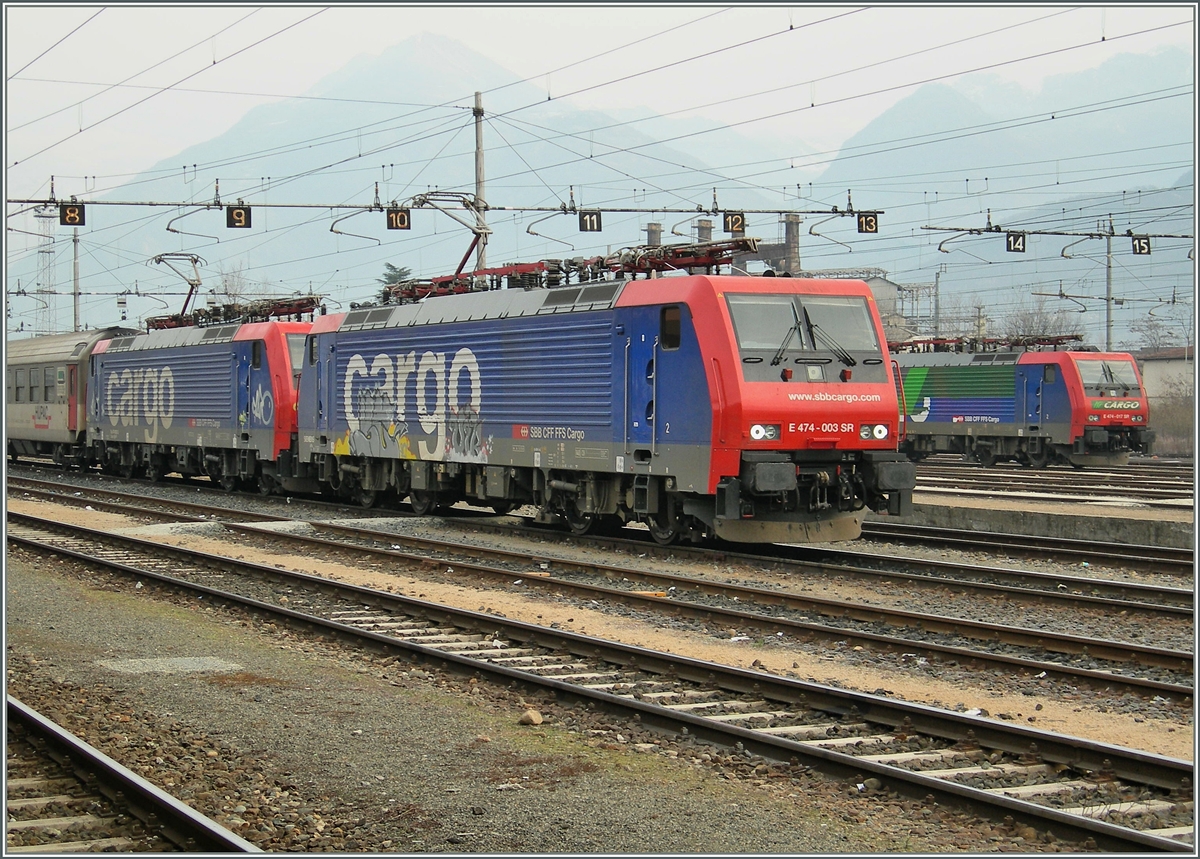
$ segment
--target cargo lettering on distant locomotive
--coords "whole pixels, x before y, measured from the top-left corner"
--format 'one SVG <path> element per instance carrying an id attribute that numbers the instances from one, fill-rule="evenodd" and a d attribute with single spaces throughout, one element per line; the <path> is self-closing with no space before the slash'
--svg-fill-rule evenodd
<path id="1" fill-rule="evenodd" d="M 1096 400 L 1091 402 L 1091 408 L 1095 410 L 1100 410 L 1104 409 L 1134 411 L 1140 410 L 1141 406 L 1140 401 L 1134 400 Z"/>
<path id="2" fill-rule="evenodd" d="M 175 408 L 175 383 L 173 373 L 169 366 L 157 370 L 140 368 L 135 370 L 126 369 L 109 373 L 104 385 L 105 409 L 111 426 L 129 426 L 150 425 L 145 431 L 145 441 L 156 442 L 159 426 L 166 430 L 172 426 Z"/>
<path id="3" fill-rule="evenodd" d="M 455 448 L 467 443 L 475 447 L 470 433 L 463 433 L 457 422 L 478 422 L 482 398 L 482 382 L 477 356 L 465 346 L 456 352 L 447 367 L 446 353 L 424 352 L 418 360 L 416 352 L 396 356 L 394 360 L 386 354 L 375 355 L 368 368 L 367 360 L 359 353 L 349 358 L 343 389 L 343 411 L 352 437 L 398 438 L 409 417 L 406 407 L 410 376 L 414 381 L 415 416 L 423 432 L 434 437 L 432 441 L 422 439 L 417 442 L 420 459 L 444 459 L 447 447 L 447 424 L 453 423 Z M 466 393 L 462 391 L 464 373 Z"/>

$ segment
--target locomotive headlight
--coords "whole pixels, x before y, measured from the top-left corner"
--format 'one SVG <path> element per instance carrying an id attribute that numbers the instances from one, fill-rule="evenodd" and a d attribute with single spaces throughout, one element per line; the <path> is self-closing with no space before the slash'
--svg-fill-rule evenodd
<path id="1" fill-rule="evenodd" d="M 1135 422 L 1141 422 L 1145 419 L 1144 418 L 1143 416 L 1139 414 L 1140 415 L 1133 415 L 1131 419 Z"/>
<path id="2" fill-rule="evenodd" d="M 1087 418 L 1089 422 L 1099 422 L 1099 416 L 1094 414 L 1089 414 Z"/>
<path id="3" fill-rule="evenodd" d="M 888 425 L 880 424 L 878 425 L 860 425 L 860 438 L 864 440 L 869 440 L 873 438 L 877 440 L 883 440 L 887 438 L 889 433 Z"/>
<path id="4" fill-rule="evenodd" d="M 750 427 L 750 435 L 753 440 L 760 441 L 771 441 L 778 440 L 781 435 L 781 425 L 755 424 Z"/>

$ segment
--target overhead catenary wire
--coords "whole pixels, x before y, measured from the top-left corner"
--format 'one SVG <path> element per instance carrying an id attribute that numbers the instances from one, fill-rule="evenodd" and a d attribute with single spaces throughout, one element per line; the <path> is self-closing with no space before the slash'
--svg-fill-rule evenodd
<path id="1" fill-rule="evenodd" d="M 70 139 L 112 119 L 146 102 L 160 94 L 171 90 L 175 84 L 171 84 L 158 90 L 154 93 L 94 122 L 90 126 L 46 146 L 27 156 L 12 162 L 12 167 L 29 160 L 55 148 Z M 180 83 L 205 72 L 219 64 L 242 54 L 306 22 L 329 9 L 320 9 L 307 17 L 228 55 L 220 60 L 215 60 L 212 65 L 201 68 L 176 82 Z"/>
<path id="2" fill-rule="evenodd" d="M 11 81 L 32 65 L 40 60 L 72 36 L 83 28 L 107 9 L 102 7 L 92 15 L 65 35 L 43 51 L 15 72 L 7 77 L 5 81 Z"/>

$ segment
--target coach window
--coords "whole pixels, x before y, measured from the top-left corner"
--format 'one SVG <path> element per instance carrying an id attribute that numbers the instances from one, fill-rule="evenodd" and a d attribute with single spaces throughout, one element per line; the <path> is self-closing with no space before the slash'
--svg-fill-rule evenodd
<path id="1" fill-rule="evenodd" d="M 1043 382 L 1049 384 L 1053 384 L 1056 380 L 1056 376 L 1055 365 L 1044 365 Z"/>
<path id="2" fill-rule="evenodd" d="M 55 368 L 51 367 L 44 368 L 43 380 L 44 386 L 44 398 L 45 402 L 51 402 L 55 400 L 56 396 L 56 383 L 57 373 Z"/>
<path id="3" fill-rule="evenodd" d="M 10 403 L 14 401 L 14 370 L 8 369 L 6 375 L 6 402 Z"/>
<path id="4" fill-rule="evenodd" d="M 42 401 L 42 387 L 40 383 L 41 373 L 39 368 L 30 368 L 29 373 L 29 401 L 32 403 L 37 403 Z"/>
<path id="5" fill-rule="evenodd" d="M 262 341 L 252 341 L 252 352 L 251 361 L 253 369 L 260 369 L 262 366 L 262 357 L 263 345 Z"/>
<path id="6" fill-rule="evenodd" d="M 681 310 L 679 306 L 669 306 L 662 309 L 660 317 L 660 345 L 665 350 L 679 349 L 681 342 Z"/>
<path id="7" fill-rule="evenodd" d="M 23 368 L 18 368 L 15 372 L 15 396 L 14 401 L 18 403 L 25 402 L 25 390 L 27 374 L 27 370 Z"/>

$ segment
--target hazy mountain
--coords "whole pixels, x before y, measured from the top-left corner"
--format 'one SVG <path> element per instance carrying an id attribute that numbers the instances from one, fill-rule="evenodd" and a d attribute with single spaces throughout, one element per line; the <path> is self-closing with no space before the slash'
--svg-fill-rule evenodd
<path id="1" fill-rule="evenodd" d="M 1046 201 L 1046 182 L 1032 178 L 1034 164 L 1044 173 L 1048 168 L 1067 196 L 1079 191 L 1163 187 L 1173 178 L 1172 173 L 1145 179 L 1141 168 L 1158 161 L 1190 157 L 1194 143 L 1194 62 L 1188 51 L 1172 49 L 1149 55 L 1120 54 L 1095 69 L 1047 78 L 1040 92 L 1031 92 L 991 75 L 973 75 L 953 84 L 926 84 L 885 112 L 844 143 L 838 157 L 814 184 L 817 189 L 869 188 L 877 206 L 912 204 L 921 190 L 943 195 L 978 193 L 985 187 L 1003 193 L 1003 204 L 1008 210 Z M 894 191 L 881 186 L 904 185 L 912 190 Z M 1186 144 L 1165 151 L 1163 144 Z M 1125 163 L 1129 170 L 1113 169 Z"/>
<path id="2" fill-rule="evenodd" d="M 694 215 L 616 213 L 619 208 L 708 208 L 716 186 L 723 209 L 780 208 L 780 195 L 724 179 L 734 165 L 769 164 L 813 150 L 802 140 L 769 141 L 701 119 L 656 116 L 638 105 L 610 114 L 579 110 L 450 39 L 421 34 L 375 56 L 359 56 L 300 98 L 254 107 L 232 128 L 155 165 L 107 199 L 191 200 L 196 206 L 145 216 L 109 207 L 90 212 L 86 241 L 96 248 L 83 259 L 84 286 L 110 290 L 140 282 L 164 293 L 183 286 L 172 274 L 144 261 L 167 250 L 197 253 L 204 259 L 204 290 L 225 279 L 276 292 L 314 289 L 345 303 L 371 299 L 386 261 L 426 276 L 451 272 L 466 253 L 471 234 L 449 216 L 431 209 L 413 209 L 411 231 L 386 231 L 381 211 L 344 218 L 332 205 L 401 201 L 432 190 L 474 193 L 473 92 L 484 92 L 488 222 L 493 230 L 488 263 L 591 254 L 642 242 L 649 219 L 688 236 Z M 804 267 L 878 266 L 897 273 L 896 280 L 929 280 L 940 257 L 923 224 L 984 224 L 989 209 L 998 223 L 1038 224 L 1096 222 L 1087 193 L 1110 191 L 1128 225 L 1141 224 L 1139 204 L 1160 193 L 1153 205 L 1177 207 L 1157 222 L 1154 232 L 1183 232 L 1178 211 L 1191 200 L 1191 173 L 1179 162 L 1168 172 L 1145 172 L 1146 164 L 1191 156 L 1153 147 L 1194 140 L 1191 95 L 1169 99 L 1168 88 L 1191 83 L 1195 73 L 1186 50 L 1120 56 L 1091 71 L 1052 78 L 1035 94 L 985 76 L 921 87 L 846 141 L 835 161 L 813 180 L 813 199 L 843 206 L 848 188 L 858 209 L 886 210 L 878 237 L 857 237 L 848 218 L 801 238 Z M 574 215 L 513 212 L 502 207 L 559 207 L 573 199 L 578 206 L 606 208 L 602 233 L 581 233 Z M 218 184 L 222 204 L 242 200 L 254 210 L 252 230 L 226 229 L 223 213 L 212 207 Z M 130 319 L 163 311 L 163 302 L 131 297 Z M 751 219 L 751 233 L 774 242 L 779 227 Z M 312 209 L 271 209 L 266 203 L 306 204 Z M 979 257 L 1014 262 L 990 246 Z M 797 208 L 823 208 L 809 200 L 793 200 Z"/>
<path id="3" fill-rule="evenodd" d="M 951 85 L 927 84 L 880 115 L 844 144 L 837 158 L 813 184 L 814 198 L 842 200 L 851 188 L 856 208 L 884 210 L 879 236 L 835 235 L 854 249 L 810 239 L 801 248 L 805 269 L 881 267 L 898 283 L 927 283 L 941 270 L 941 294 L 999 315 L 1015 303 L 1036 301 L 1040 292 L 1090 297 L 1077 301 L 1049 299 L 1050 309 L 1088 310 L 1076 321 L 1096 333 L 1096 315 L 1103 317 L 1107 242 L 1080 237 L 1113 227 L 1114 296 L 1124 301 L 1117 309 L 1117 329 L 1155 309 L 1155 300 L 1192 294 L 1194 286 L 1187 239 L 1154 238 L 1150 256 L 1133 257 L 1127 233 L 1194 236 L 1194 64 L 1189 51 L 1173 49 L 1150 55 L 1120 55 L 1092 70 L 1050 77 L 1036 93 L 990 76 L 971 76 Z M 1008 252 L 1004 235 L 970 235 L 957 230 L 990 226 L 1009 229 L 1078 235 L 1030 235 L 1024 254 Z M 1115 341 L 1131 339 L 1118 330 Z"/>

